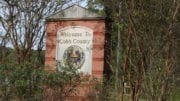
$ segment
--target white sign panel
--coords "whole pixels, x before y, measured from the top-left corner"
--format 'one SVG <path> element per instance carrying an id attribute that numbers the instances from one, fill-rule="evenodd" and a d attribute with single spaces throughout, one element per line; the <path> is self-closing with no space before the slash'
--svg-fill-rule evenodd
<path id="1" fill-rule="evenodd" d="M 63 66 L 72 66 L 76 68 L 79 68 L 79 70 L 86 74 L 91 74 L 92 72 L 92 47 L 93 35 L 93 31 L 90 29 L 86 27 L 78 26 L 69 26 L 71 27 L 66 27 L 59 30 L 57 34 L 57 40 L 56 57 L 57 61 L 60 61 Z"/>

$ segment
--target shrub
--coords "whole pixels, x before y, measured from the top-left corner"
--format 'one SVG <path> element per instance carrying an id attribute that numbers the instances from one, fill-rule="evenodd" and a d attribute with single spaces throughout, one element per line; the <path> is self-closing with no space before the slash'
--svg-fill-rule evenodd
<path id="1" fill-rule="evenodd" d="M 7 64 L 1 64 L 0 67 L 0 100 L 7 101 L 14 99 L 17 101 L 23 101 L 36 100 L 40 101 L 47 97 L 46 93 L 50 88 L 52 95 L 50 95 L 50 96 L 56 99 L 63 99 L 70 94 L 75 93 L 76 89 L 76 87 L 81 81 L 80 75 L 73 69 L 66 69 L 60 72 L 58 71 L 51 72 L 43 70 L 42 68 L 37 69 L 34 64 L 29 63 L 25 63 L 20 65 L 12 64 L 14 63 L 9 63 Z"/>

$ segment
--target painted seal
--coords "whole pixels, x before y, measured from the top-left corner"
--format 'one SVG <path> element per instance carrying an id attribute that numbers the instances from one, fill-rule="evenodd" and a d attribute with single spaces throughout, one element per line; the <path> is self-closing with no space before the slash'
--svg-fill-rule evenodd
<path id="1" fill-rule="evenodd" d="M 68 47 L 65 51 L 63 55 L 63 62 L 65 66 L 72 66 L 76 68 L 81 68 L 84 63 L 85 59 L 85 55 L 83 49 L 79 46 L 75 45 L 71 45 L 73 46 Z"/>

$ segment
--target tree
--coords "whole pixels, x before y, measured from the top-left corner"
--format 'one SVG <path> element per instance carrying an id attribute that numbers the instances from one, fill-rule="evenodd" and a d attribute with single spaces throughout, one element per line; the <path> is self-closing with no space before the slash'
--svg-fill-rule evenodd
<path id="1" fill-rule="evenodd" d="M 112 77 L 114 74 L 115 81 L 117 81 L 115 85 L 117 90 L 113 90 L 123 99 L 125 86 L 127 85 L 130 86 L 131 98 L 133 101 L 137 101 L 139 99 L 140 95 L 145 94 L 146 98 L 151 101 L 155 101 L 168 100 L 173 82 L 173 71 L 175 64 L 174 55 L 174 35 L 173 31 L 174 27 L 179 20 L 177 16 L 179 11 L 179 7 L 180 5 L 178 0 L 159 0 L 161 1 L 154 0 L 150 0 L 146 1 L 142 0 L 137 1 L 133 0 L 114 0 L 112 1 L 98 0 L 104 7 L 107 18 L 109 17 L 111 20 L 106 19 L 108 27 L 109 34 L 111 39 L 107 42 L 111 44 L 107 47 L 111 50 L 110 59 L 111 60 L 110 65 L 112 65 Z"/>
<path id="2" fill-rule="evenodd" d="M 5 34 L 3 35 L 5 36 L 3 40 L 2 39 L 2 43 L 4 42 L 5 38 L 9 40 L 15 50 L 16 55 L 18 62 L 19 63 L 20 63 L 26 60 L 30 61 L 30 59 L 31 53 L 33 48 L 35 48 L 40 51 L 41 51 L 44 46 L 44 42 L 43 44 L 45 33 L 45 18 L 49 15 L 62 9 L 63 6 L 71 1 L 72 0 L 1 0 L 0 3 L 0 8 L 1 13 L 0 16 L 1 26 L 3 29 Z"/>

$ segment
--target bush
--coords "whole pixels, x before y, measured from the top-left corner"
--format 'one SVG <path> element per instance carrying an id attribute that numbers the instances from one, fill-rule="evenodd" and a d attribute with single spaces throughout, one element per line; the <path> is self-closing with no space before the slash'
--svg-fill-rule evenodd
<path id="1" fill-rule="evenodd" d="M 37 69 L 33 64 L 29 63 L 25 63 L 20 65 L 16 65 L 12 63 L 13 64 L 9 63 L 7 64 L 0 64 L 0 100 L 5 101 L 9 100 L 8 101 L 13 99 L 17 101 L 27 101 L 31 100 L 32 101 L 36 100 L 40 101 L 47 97 L 47 91 L 50 90 L 52 95 L 51 96 L 51 97 L 56 98 L 63 99 L 70 94 L 75 93 L 76 89 L 76 87 L 81 81 L 80 75 L 73 69 L 66 69 L 60 72 L 56 71 L 52 72 L 45 71 L 42 69 L 41 68 Z"/>

